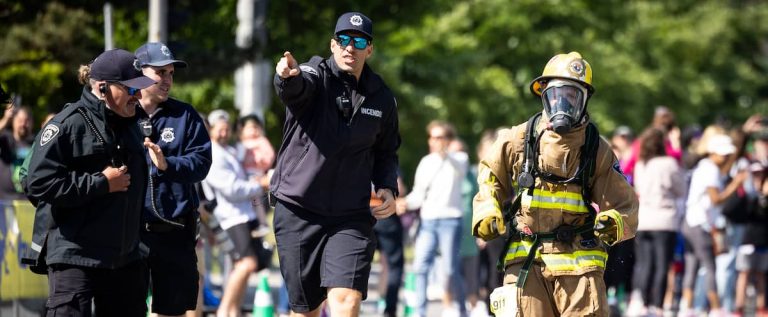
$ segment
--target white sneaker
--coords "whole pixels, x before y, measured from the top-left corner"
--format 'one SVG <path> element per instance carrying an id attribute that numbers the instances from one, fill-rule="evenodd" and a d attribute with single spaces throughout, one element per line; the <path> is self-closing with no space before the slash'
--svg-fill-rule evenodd
<path id="1" fill-rule="evenodd" d="M 488 312 L 488 308 L 485 302 L 483 301 L 478 301 L 474 308 L 472 309 L 470 313 L 470 317 L 490 317 L 489 313 Z"/>
<path id="2" fill-rule="evenodd" d="M 695 311 L 691 309 L 685 308 L 681 308 L 678 312 L 677 317 L 695 317 L 697 316 Z"/>
<path id="3" fill-rule="evenodd" d="M 639 317 L 647 315 L 647 310 L 642 299 L 639 295 L 634 297 L 634 293 L 625 312 L 625 316 L 630 317 Z"/>
<path id="4" fill-rule="evenodd" d="M 441 316 L 446 317 L 461 317 L 461 314 L 457 308 L 453 307 L 448 308 L 444 307 L 443 308 Z"/>
<path id="5" fill-rule="evenodd" d="M 708 317 L 726 317 L 728 316 L 727 312 L 723 309 L 722 308 L 720 309 L 713 309 L 709 311 Z"/>
<path id="6" fill-rule="evenodd" d="M 437 284 L 431 284 L 427 286 L 427 290 L 426 295 L 428 301 L 434 301 L 441 300 L 445 292 L 443 288 Z"/>

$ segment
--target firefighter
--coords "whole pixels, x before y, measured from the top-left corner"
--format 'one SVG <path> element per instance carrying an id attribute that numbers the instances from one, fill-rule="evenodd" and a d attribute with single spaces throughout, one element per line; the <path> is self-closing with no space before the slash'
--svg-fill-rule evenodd
<path id="1" fill-rule="evenodd" d="M 636 231 L 638 202 L 633 190 L 620 170 L 618 161 L 607 142 L 600 137 L 587 112 L 587 103 L 593 92 L 591 65 L 577 52 L 555 55 L 546 65 L 542 75 L 532 81 L 529 88 L 534 95 L 541 98 L 544 112 L 535 115 L 527 122 L 502 131 L 488 155 L 481 161 L 478 176 L 480 190 L 474 199 L 472 234 L 487 241 L 501 237 L 506 239 L 507 251 L 499 258 L 499 268 L 505 271 L 504 285 L 491 295 L 492 310 L 499 316 L 608 316 L 609 312 L 603 275 L 609 246 L 633 237 Z"/>

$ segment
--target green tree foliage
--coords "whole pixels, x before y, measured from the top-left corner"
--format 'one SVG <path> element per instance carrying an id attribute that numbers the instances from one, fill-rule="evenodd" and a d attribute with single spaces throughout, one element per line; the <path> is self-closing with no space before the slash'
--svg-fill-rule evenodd
<path id="1" fill-rule="evenodd" d="M 169 0 L 169 44 L 176 54 L 190 63 L 190 67 L 177 72 L 174 96 L 191 102 L 204 113 L 216 108 L 233 109 L 233 73 L 238 64 L 257 55 L 274 62 L 288 49 L 302 62 L 314 55 L 329 56 L 329 44 L 337 15 L 350 10 L 363 11 L 375 21 L 374 55 L 369 64 L 382 75 L 398 97 L 403 146 L 400 154 L 405 178 L 410 180 L 417 162 L 427 151 L 425 125 L 434 118 L 456 123 L 460 136 L 473 148 L 483 130 L 521 123 L 541 108 L 540 101 L 529 92 L 529 84 L 554 54 L 578 50 L 593 66 L 595 93 L 589 104 L 590 115 L 605 135 L 622 123 L 638 131 L 648 124 L 656 105 L 665 105 L 675 111 L 681 124 L 710 124 L 721 116 L 737 124 L 753 113 L 768 113 L 768 86 L 765 81 L 768 26 L 768 4 L 758 1 L 736 0 L 623 1 L 557 0 L 441 0 L 335 1 L 322 3 L 306 0 L 269 1 L 267 17 L 268 44 L 239 50 L 234 44 L 237 0 L 196 1 L 190 0 Z M 77 98 L 80 92 L 74 78 L 77 66 L 90 60 L 102 49 L 102 2 L 86 1 L 10 3 L 0 0 L 0 18 L 7 22 L 0 26 L 0 81 L 41 112 Z M 146 40 L 147 2 L 115 3 L 115 46 L 133 50 Z M 276 146 L 280 140 L 284 108 L 275 98 L 266 115 L 268 135 Z"/>

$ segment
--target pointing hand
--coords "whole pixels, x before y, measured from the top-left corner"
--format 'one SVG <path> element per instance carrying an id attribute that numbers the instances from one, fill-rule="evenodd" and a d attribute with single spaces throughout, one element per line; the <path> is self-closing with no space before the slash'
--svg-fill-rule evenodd
<path id="1" fill-rule="evenodd" d="M 276 67 L 276 72 L 281 79 L 285 79 L 299 75 L 300 71 L 298 64 L 296 60 L 289 51 L 286 51 L 283 56 L 279 61 Z"/>

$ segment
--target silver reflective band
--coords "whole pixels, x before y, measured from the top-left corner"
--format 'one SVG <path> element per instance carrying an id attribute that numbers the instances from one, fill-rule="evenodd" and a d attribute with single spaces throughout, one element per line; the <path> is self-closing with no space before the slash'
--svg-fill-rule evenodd
<path id="1" fill-rule="evenodd" d="M 31 247 L 32 250 L 39 252 L 41 252 L 42 248 L 43 247 L 39 245 L 34 242 L 32 242 Z"/>

